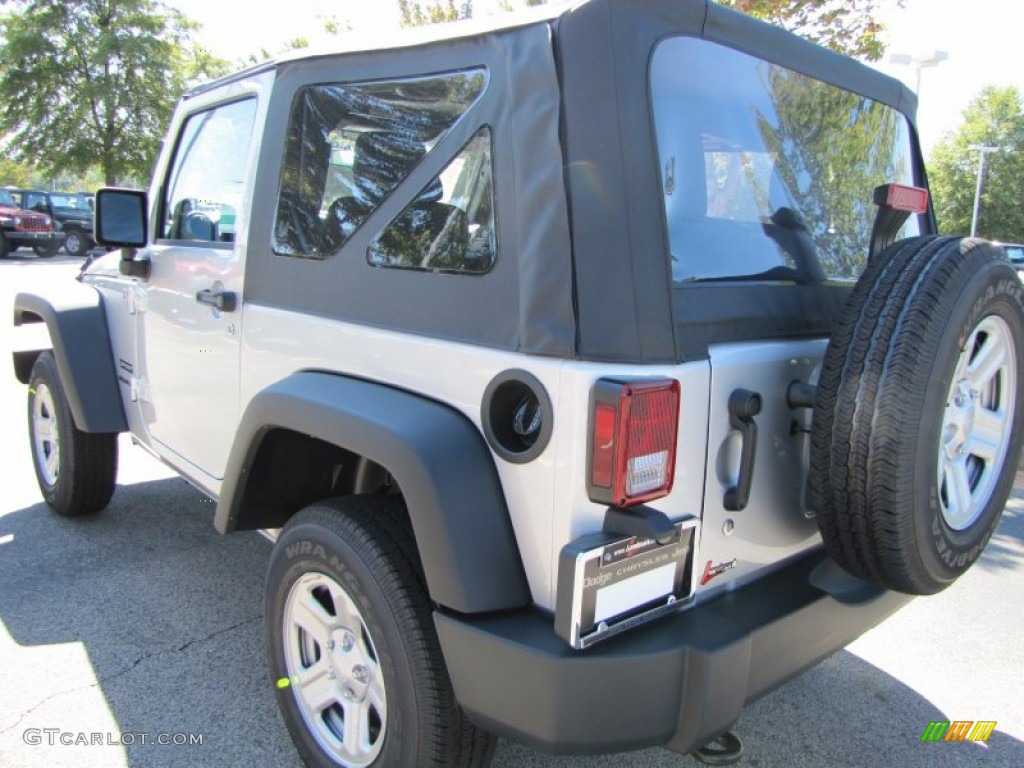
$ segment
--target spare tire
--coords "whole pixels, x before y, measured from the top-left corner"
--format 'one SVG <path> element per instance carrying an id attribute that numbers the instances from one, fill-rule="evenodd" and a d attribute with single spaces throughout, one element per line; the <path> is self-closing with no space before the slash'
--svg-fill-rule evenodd
<path id="1" fill-rule="evenodd" d="M 811 500 L 825 545 L 832 557 L 850 573 L 883 587 L 911 594 L 934 594 L 949 585 L 977 560 L 999 521 L 1013 483 L 1024 432 L 1024 286 L 1000 249 L 982 240 L 928 236 L 898 241 L 872 261 L 855 287 L 826 352 L 815 400 L 811 441 Z"/>

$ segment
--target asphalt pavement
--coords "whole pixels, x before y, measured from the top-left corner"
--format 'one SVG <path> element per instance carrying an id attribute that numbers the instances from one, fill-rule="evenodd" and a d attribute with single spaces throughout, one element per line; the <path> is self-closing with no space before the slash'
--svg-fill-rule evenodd
<path id="1" fill-rule="evenodd" d="M 212 527 L 213 504 L 122 436 L 118 489 L 109 508 L 88 520 L 58 518 L 41 501 L 32 470 L 26 432 L 25 389 L 15 381 L 9 362 L 0 364 L 0 767 L 35 768 L 135 766 L 283 767 L 300 765 L 277 709 L 264 661 L 262 590 L 271 544 L 256 532 L 219 536 Z M 749 707 L 735 729 L 745 747 L 744 766 L 792 768 L 828 766 L 1024 766 L 1024 476 L 1020 475 L 1001 525 L 980 563 L 942 595 L 919 599 L 844 650 Z M 10 324 L 13 293 L 31 286 L 70 280 L 82 260 L 64 256 L 46 260 L 18 252 L 0 263 L 0 355 L 6 357 L 15 336 Z M 602 757 L 554 757 L 501 741 L 494 766 L 550 768 L 698 766 L 694 759 L 657 749 Z M 932 720 L 997 721 L 996 729 L 986 743 L 922 743 L 921 735 Z"/>

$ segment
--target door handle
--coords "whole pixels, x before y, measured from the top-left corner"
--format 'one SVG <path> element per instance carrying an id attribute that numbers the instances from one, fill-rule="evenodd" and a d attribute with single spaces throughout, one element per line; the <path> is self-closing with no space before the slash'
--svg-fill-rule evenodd
<path id="1" fill-rule="evenodd" d="M 235 311 L 237 304 L 237 298 L 234 292 L 209 289 L 204 289 L 197 292 L 195 298 L 197 302 L 203 304 L 211 306 L 223 312 L 231 312 Z"/>
<path id="2" fill-rule="evenodd" d="M 742 443 L 740 468 L 736 484 L 726 490 L 723 506 L 727 511 L 741 511 L 746 507 L 749 500 L 756 454 L 757 426 L 753 419 L 762 409 L 762 399 L 759 393 L 743 389 L 737 389 L 731 393 L 728 403 L 729 416 L 732 427 L 740 432 Z"/>

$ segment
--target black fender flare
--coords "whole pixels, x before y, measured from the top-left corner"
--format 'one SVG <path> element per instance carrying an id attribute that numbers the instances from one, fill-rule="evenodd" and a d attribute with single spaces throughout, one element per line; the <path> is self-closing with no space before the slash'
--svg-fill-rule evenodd
<path id="1" fill-rule="evenodd" d="M 96 289 L 77 282 L 71 282 L 50 294 L 17 293 L 14 302 L 14 326 L 43 321 L 47 325 L 58 370 L 75 424 L 81 431 L 93 433 L 115 433 L 127 431 L 128 427 L 117 379 L 106 317 L 101 295 Z M 32 365 L 42 350 L 13 352 L 15 372 L 19 382 L 28 383 Z"/>
<path id="2" fill-rule="evenodd" d="M 530 606 L 532 600 L 498 474 L 488 448 L 479 430 L 462 414 L 446 405 L 388 386 L 336 374 L 300 371 L 254 395 L 240 421 L 228 463 L 215 517 L 215 527 L 223 533 L 252 526 L 245 519 L 244 488 L 263 439 L 271 430 L 283 428 L 314 437 L 376 462 L 390 473 L 404 494 L 432 601 L 466 614 Z"/>

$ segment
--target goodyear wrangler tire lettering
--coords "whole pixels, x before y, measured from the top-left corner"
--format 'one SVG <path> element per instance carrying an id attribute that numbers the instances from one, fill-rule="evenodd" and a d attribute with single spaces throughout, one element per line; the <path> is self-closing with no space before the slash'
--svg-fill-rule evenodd
<path id="1" fill-rule="evenodd" d="M 353 496 L 313 504 L 290 519 L 272 553 L 266 587 L 266 636 L 270 671 L 281 710 L 294 743 L 308 766 L 363 768 L 370 766 L 486 766 L 493 752 L 494 738 L 471 725 L 456 703 L 434 628 L 432 613 L 404 504 L 399 496 Z"/>
<path id="2" fill-rule="evenodd" d="M 978 559 L 997 526 L 1011 488 L 1024 437 L 1024 287 L 998 248 L 979 240 L 921 236 L 896 243 L 869 265 L 856 287 L 826 353 L 813 413 L 811 496 L 826 547 L 839 564 L 857 576 L 881 586 L 913 594 L 934 594 L 949 585 Z"/>

